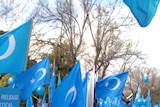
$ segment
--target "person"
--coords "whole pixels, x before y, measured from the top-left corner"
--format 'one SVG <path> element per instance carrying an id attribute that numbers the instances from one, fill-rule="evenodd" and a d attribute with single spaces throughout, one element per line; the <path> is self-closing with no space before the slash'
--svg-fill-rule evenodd
<path id="1" fill-rule="evenodd" d="M 130 103 L 129 99 L 127 99 L 125 95 L 122 93 L 122 97 L 121 97 L 123 102 L 125 103 L 126 107 L 129 107 L 129 103 Z"/>
<path id="2" fill-rule="evenodd" d="M 46 107 L 50 107 L 50 102 L 48 102 Z"/>
<path id="3" fill-rule="evenodd" d="M 42 107 L 42 98 L 39 98 L 37 102 L 37 107 Z"/>
<path id="4" fill-rule="evenodd" d="M 98 99 L 94 99 L 94 107 L 99 107 L 99 104 Z"/>

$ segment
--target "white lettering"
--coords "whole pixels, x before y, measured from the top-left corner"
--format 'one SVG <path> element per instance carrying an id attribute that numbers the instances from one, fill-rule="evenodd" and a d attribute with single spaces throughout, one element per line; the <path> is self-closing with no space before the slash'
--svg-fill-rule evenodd
<path id="1" fill-rule="evenodd" d="M 20 95 L 12 95 L 2 94 L 1 96 L 1 100 L 18 100 L 18 96 Z"/>
<path id="2" fill-rule="evenodd" d="M 12 104 L 13 103 L 0 103 L 0 107 L 13 107 Z"/>

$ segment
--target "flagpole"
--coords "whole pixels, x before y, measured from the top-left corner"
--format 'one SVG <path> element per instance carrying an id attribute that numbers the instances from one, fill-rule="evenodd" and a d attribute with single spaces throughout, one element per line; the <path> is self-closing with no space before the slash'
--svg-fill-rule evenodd
<path id="1" fill-rule="evenodd" d="M 90 72 L 90 76 L 89 89 L 88 88 L 89 92 L 88 90 L 87 102 L 88 104 L 86 105 L 89 105 L 85 107 L 94 107 L 94 73 L 95 75 L 94 70 L 93 70 L 91 71 Z"/>
<path id="2" fill-rule="evenodd" d="M 32 95 L 37 101 L 39 100 L 36 96 Z"/>

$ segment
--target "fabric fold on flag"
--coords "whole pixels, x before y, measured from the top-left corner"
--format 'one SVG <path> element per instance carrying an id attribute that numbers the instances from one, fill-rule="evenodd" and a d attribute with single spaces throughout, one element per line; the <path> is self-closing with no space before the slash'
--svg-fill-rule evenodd
<path id="1" fill-rule="evenodd" d="M 141 27 L 145 27 L 149 25 L 156 13 L 158 5 L 159 5 L 159 2 L 160 0 L 144 0 L 146 1 L 140 0 L 123 0 L 124 3 L 128 6 L 131 11 L 133 15 L 136 19 L 138 23 Z"/>
<path id="2" fill-rule="evenodd" d="M 104 99 L 106 97 L 114 98 L 115 97 L 121 96 L 126 82 L 126 80 L 128 76 L 128 72 L 123 72 L 121 73 L 115 74 L 110 76 L 97 81 L 96 83 L 95 92 L 95 98 L 102 98 Z"/>
<path id="3" fill-rule="evenodd" d="M 83 90 L 82 79 L 81 74 L 80 63 L 78 60 L 67 76 L 56 89 L 54 93 L 53 94 L 51 104 L 50 106 L 53 107 L 84 107 L 83 94 Z"/>
<path id="4" fill-rule="evenodd" d="M 39 86 L 40 86 L 44 85 L 49 84 L 50 80 L 50 74 L 49 59 L 50 58 L 46 57 L 44 59 L 32 66 L 28 69 L 25 71 L 15 75 L 15 87 L 19 88 L 21 91 L 20 93 L 22 100 L 26 100 L 28 98 L 32 95 L 32 91 L 33 91 Z"/>
<path id="5" fill-rule="evenodd" d="M 30 39 L 30 35 L 32 22 L 32 18 L 25 23 L 15 29 L 4 34 L 0 36 L 0 65 L 1 65 L 0 69 L 0 73 L 8 73 L 15 74 L 19 72 L 24 71 L 26 66 L 26 61 L 28 53 L 28 47 Z"/>

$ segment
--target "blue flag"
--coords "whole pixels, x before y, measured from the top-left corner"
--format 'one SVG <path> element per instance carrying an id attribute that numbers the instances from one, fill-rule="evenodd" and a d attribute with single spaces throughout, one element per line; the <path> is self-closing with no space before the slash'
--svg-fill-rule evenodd
<path id="1" fill-rule="evenodd" d="M 31 19 L 27 21 L 27 22 L 15 29 L 0 36 L 0 68 L 0 73 L 10 73 L 14 74 L 25 70 L 27 56 L 28 52 L 28 48 L 30 36 L 32 19 Z"/>
<path id="2" fill-rule="evenodd" d="M 141 90 L 138 86 L 137 92 L 136 90 L 136 95 L 135 100 L 141 97 Z"/>
<path id="3" fill-rule="evenodd" d="M 84 107 L 83 95 L 83 91 L 82 80 L 81 75 L 80 62 L 78 61 L 71 70 L 69 74 L 67 76 L 56 89 L 54 93 L 53 93 L 51 105 L 49 106 L 54 107 Z"/>
<path id="4" fill-rule="evenodd" d="M 113 105 L 117 107 L 125 107 L 126 106 L 121 97 L 123 96 L 118 96 L 120 97 L 116 97 L 115 96 Z"/>
<path id="5" fill-rule="evenodd" d="M 102 98 L 109 97 L 113 98 L 119 96 L 123 95 L 122 94 L 123 89 L 126 82 L 127 76 L 128 76 L 128 72 L 122 72 L 124 73 L 120 73 L 112 75 L 106 78 L 100 80 L 96 82 L 95 93 L 95 97 L 98 98 Z"/>
<path id="6" fill-rule="evenodd" d="M 151 101 L 150 89 L 148 89 L 147 100 L 150 101 Z"/>
<path id="7" fill-rule="evenodd" d="M 47 106 L 46 99 L 46 94 L 44 94 L 42 101 L 42 107 L 46 107 Z"/>
<path id="8" fill-rule="evenodd" d="M 159 103 L 152 106 L 154 107 L 160 107 L 160 102 L 158 102 Z"/>
<path id="9" fill-rule="evenodd" d="M 145 27 L 149 25 L 153 18 L 157 10 L 158 5 L 160 0 L 123 0 L 126 5 L 128 6 L 131 11 L 133 15 L 134 16 L 141 27 Z"/>
<path id="10" fill-rule="evenodd" d="M 61 78 L 60 73 L 59 71 L 58 78 L 58 86 L 59 86 L 61 82 Z"/>
<path id="11" fill-rule="evenodd" d="M 30 97 L 27 99 L 26 106 L 27 107 L 34 107 L 34 106 L 33 102 L 32 97 Z"/>
<path id="12" fill-rule="evenodd" d="M 151 100 L 150 89 L 148 89 L 148 94 L 146 99 L 147 103 L 146 105 L 148 105 L 145 107 L 152 107 Z"/>
<path id="13" fill-rule="evenodd" d="M 84 98 L 84 104 L 88 104 L 87 103 L 88 91 L 88 85 L 89 81 L 88 83 L 89 79 L 89 75 L 90 71 L 88 71 L 85 75 L 83 82 L 83 92 L 84 96 L 83 94 Z M 84 106 L 86 107 L 87 105 Z"/>
<path id="14" fill-rule="evenodd" d="M 49 84 L 50 78 L 50 73 L 49 62 L 49 58 L 47 57 L 45 58 L 41 61 L 32 66 L 28 69 L 25 71 L 20 73 L 15 76 L 15 87 L 19 88 L 21 91 L 20 93 L 22 100 L 26 100 L 28 98 L 32 95 L 32 91 L 33 91 L 39 86 L 46 85 L 44 84 Z"/>
<path id="15" fill-rule="evenodd" d="M 55 61 L 54 59 L 53 67 L 52 74 L 49 86 L 49 99 L 51 103 L 53 92 L 54 94 L 55 88 L 55 78 L 56 68 Z"/>

